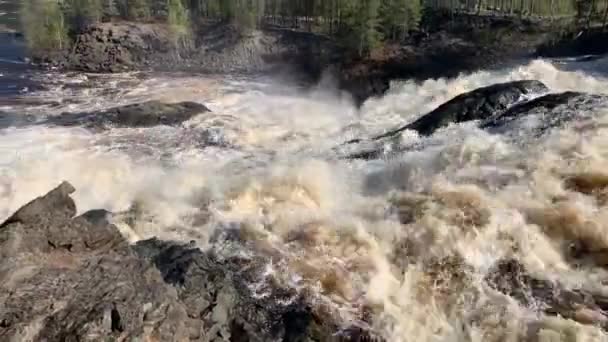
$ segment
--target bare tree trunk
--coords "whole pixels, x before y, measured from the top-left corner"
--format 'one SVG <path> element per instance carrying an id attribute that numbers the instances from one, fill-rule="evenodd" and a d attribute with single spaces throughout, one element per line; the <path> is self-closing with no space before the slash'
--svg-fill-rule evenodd
<path id="1" fill-rule="evenodd" d="M 595 4 L 595 0 L 591 0 L 591 2 L 587 17 L 587 21 L 586 26 L 588 28 L 590 28 L 591 24 L 591 20 L 594 10 Z"/>
<path id="2" fill-rule="evenodd" d="M 603 18 L 602 29 L 603 32 L 606 28 L 606 26 L 608 18 L 608 1 L 606 1 L 605 6 Z"/>
<path id="3" fill-rule="evenodd" d="M 530 1 L 529 14 L 531 17 L 534 13 L 534 0 L 528 0 Z"/>

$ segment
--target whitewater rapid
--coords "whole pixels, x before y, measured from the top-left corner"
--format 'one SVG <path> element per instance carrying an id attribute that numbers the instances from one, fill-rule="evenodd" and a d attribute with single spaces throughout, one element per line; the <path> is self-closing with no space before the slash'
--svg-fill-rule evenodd
<path id="1" fill-rule="evenodd" d="M 422 83 L 395 82 L 385 96 L 370 99 L 358 110 L 347 95 L 335 90 L 329 78 L 312 90 L 283 79 L 179 75 L 41 75 L 47 89 L 28 94 L 29 101 L 0 104 L 0 111 L 38 117 L 98 109 L 148 100 L 201 102 L 212 109 L 177 127 L 119 128 L 96 132 L 84 129 L 33 125 L 0 128 L 0 221 L 33 198 L 67 180 L 78 190 L 73 196 L 80 212 L 102 208 L 117 214 L 112 219 L 132 242 L 154 236 L 197 243 L 201 248 L 213 248 L 212 235 L 227 227 L 243 230 L 259 251 L 272 251 L 267 273 L 281 283 L 311 291 L 347 321 L 366 322 L 389 341 L 608 341 L 608 333 L 595 326 L 547 316 L 487 287 L 482 279 L 500 258 L 515 258 L 539 279 L 557 280 L 572 288 L 590 287 L 608 295 L 608 271 L 593 263 L 574 266 L 563 252 L 563 244 L 573 237 L 591 244 L 600 252 L 608 247 L 608 126 L 607 108 L 598 108 L 563 126 L 533 137 L 491 134 L 470 123 L 450 126 L 425 139 L 405 131 L 400 139 L 403 144 L 417 144 L 417 148 L 385 160 L 349 161 L 336 154 L 335 147 L 350 139 L 374 136 L 413 120 L 459 94 L 482 86 L 514 80 L 535 79 L 544 82 L 553 92 L 569 90 L 608 94 L 608 79 L 572 71 L 561 71 L 547 61 L 536 61 L 510 70 L 479 72 L 448 80 L 429 80 Z M 598 185 L 592 193 L 582 193 L 565 185 L 575 176 Z M 465 277 L 455 277 L 452 269 L 433 269 L 444 260 L 458 260 Z M 361 319 L 362 306 L 372 319 Z"/>

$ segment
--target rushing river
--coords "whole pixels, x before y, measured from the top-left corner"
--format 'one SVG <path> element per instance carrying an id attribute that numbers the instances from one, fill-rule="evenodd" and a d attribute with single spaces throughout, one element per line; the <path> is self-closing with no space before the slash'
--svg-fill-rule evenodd
<path id="1" fill-rule="evenodd" d="M 340 159 L 335 147 L 348 140 L 376 135 L 416 118 L 461 93 L 494 83 L 522 79 L 538 79 L 555 91 L 574 90 L 608 94 L 608 79 L 604 79 L 606 61 L 558 64 L 538 60 L 510 70 L 474 73 L 449 80 L 429 80 L 423 83 L 395 82 L 385 96 L 369 100 L 358 110 L 346 95 L 334 90 L 330 78 L 311 90 L 285 79 L 129 73 L 112 76 L 22 72 L 18 59 L 0 60 L 0 74 L 15 75 L 16 82 L 0 78 L 5 90 L 0 92 L 0 222 L 26 202 L 67 180 L 78 190 L 73 196 L 80 212 L 100 208 L 119 213 L 138 207 L 137 220 L 115 222 L 132 242 L 154 236 L 198 243 L 201 248 L 210 248 L 212 233 L 232 226 L 252 233 L 254 243 L 280 250 L 279 257 L 268 261 L 267 275 L 296 288 L 311 290 L 340 314 L 355 321 L 360 307 L 371 307 L 368 322 L 389 341 L 608 341 L 608 334 L 599 327 L 550 316 L 487 288 L 481 279 L 501 257 L 515 258 L 539 279 L 558 279 L 567 287 L 603 289 L 608 273 L 602 266 L 569 264 L 561 246 L 563 236 L 592 237 L 601 248 L 608 248 L 608 210 L 603 193 L 583 194 L 564 187 L 564 176 L 594 174 L 605 182 L 608 176 L 608 111 L 596 107 L 592 113 L 577 113 L 581 118 L 540 135 L 492 134 L 471 124 L 453 125 L 425 138 L 404 131 L 401 143 L 418 147 L 385 160 L 359 161 Z M 126 128 L 92 131 L 83 128 L 30 125 L 18 119 L 21 114 L 41 118 L 67 112 L 87 111 L 155 99 L 163 101 L 197 101 L 212 109 L 176 127 Z M 428 269 L 435 261 L 447 259 L 462 261 L 465 276 L 431 280 Z M 404 223 L 402 208 L 413 209 L 413 220 Z M 528 331 L 533 322 L 537 328 L 533 334 Z M 39 86 L 21 85 L 26 81 Z"/>

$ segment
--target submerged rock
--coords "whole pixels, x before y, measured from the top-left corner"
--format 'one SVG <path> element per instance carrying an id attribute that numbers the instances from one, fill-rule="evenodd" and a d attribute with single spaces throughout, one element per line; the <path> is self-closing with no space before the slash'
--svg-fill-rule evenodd
<path id="1" fill-rule="evenodd" d="M 601 294 L 595 293 L 582 289 L 569 289 L 559 283 L 535 278 L 526 269 L 522 264 L 513 259 L 500 260 L 484 279 L 492 288 L 515 299 L 523 305 L 530 308 L 536 308 L 549 315 L 559 316 L 577 321 L 583 324 L 596 324 L 601 326 L 605 329 L 608 328 L 608 316 L 604 313 L 608 306 L 608 298 Z"/>
<path id="2" fill-rule="evenodd" d="M 188 120 L 196 115 L 210 111 L 207 107 L 199 103 L 194 102 L 164 103 L 157 101 L 149 101 L 140 103 L 117 107 L 101 111 L 85 113 L 65 113 L 59 116 L 49 118 L 44 124 L 64 126 L 83 126 L 91 128 L 101 128 L 109 126 L 120 127 L 150 127 L 160 125 L 176 125 Z"/>
<path id="3" fill-rule="evenodd" d="M 265 273 L 268 255 L 262 253 L 246 258 L 248 242 L 237 232 L 227 230 L 215 237 L 212 249 L 203 251 L 193 244 L 163 241 L 154 238 L 130 246 L 109 219 L 110 213 L 104 210 L 92 210 L 76 218 L 76 205 L 69 195 L 76 190 L 65 182 L 49 193 L 26 204 L 0 226 L 0 340 L 15 341 L 102 341 L 106 340 L 181 341 L 378 341 L 367 328 L 342 321 L 340 317 L 331 315 L 310 293 L 279 284 Z M 246 253 L 230 253 L 241 250 Z"/>

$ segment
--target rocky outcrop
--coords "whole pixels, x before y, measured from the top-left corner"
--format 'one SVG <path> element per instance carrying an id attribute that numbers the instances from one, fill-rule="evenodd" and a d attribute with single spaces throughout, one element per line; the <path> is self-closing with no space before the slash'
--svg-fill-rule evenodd
<path id="1" fill-rule="evenodd" d="M 88 28 L 76 36 L 74 44 L 63 57 L 53 62 L 69 69 L 90 72 L 119 72 L 135 68 L 145 67 L 150 55 L 162 55 L 170 53 L 173 48 L 168 29 L 164 25 L 137 23 L 104 23 Z"/>
<path id="2" fill-rule="evenodd" d="M 222 227 L 212 236 L 208 249 L 202 250 L 194 243 L 164 241 L 154 238 L 130 245 L 112 223 L 113 214 L 104 210 L 93 210 L 78 216 L 75 203 L 70 196 L 76 189 L 65 181 L 47 194 L 28 203 L 0 225 L 0 340 L 7 341 L 260 341 L 292 342 L 309 341 L 383 341 L 365 321 L 373 319 L 362 306 L 362 320 L 344 319 L 309 289 L 291 286 L 268 272 L 268 263 L 272 258 L 280 268 L 281 252 L 267 244 L 255 244 L 256 238 L 245 228 Z M 518 260 L 506 258 L 491 266 L 482 278 L 475 280 L 468 274 L 471 270 L 461 257 L 430 260 L 423 268 L 430 277 L 442 280 L 428 285 L 451 284 L 459 287 L 446 289 L 445 294 L 461 295 L 472 281 L 482 280 L 482 287 L 475 290 L 492 291 L 510 297 L 524 307 L 545 315 L 562 317 L 608 330 L 608 297 L 593 286 L 567 287 L 558 280 L 546 280 L 530 272 Z M 584 257 L 588 251 L 584 248 L 577 248 L 565 253 L 573 259 Z M 400 219 L 405 223 L 415 219 L 415 213 L 399 212 Z M 340 287 L 336 282 L 323 282 L 323 286 Z"/>
<path id="3" fill-rule="evenodd" d="M 435 16 L 427 13 L 420 30 L 399 41 L 389 43 L 363 57 L 345 49 L 340 42 L 323 35 L 265 24 L 262 30 L 244 31 L 226 23 L 199 23 L 197 31 L 187 41 L 175 41 L 166 25 L 119 22 L 95 24 L 77 35 L 71 50 L 60 56 L 46 56 L 47 61 L 65 68 L 94 72 L 115 72 L 134 68 L 167 71 L 194 71 L 234 73 L 240 72 L 254 73 L 288 69 L 290 76 L 295 75 L 315 83 L 327 69 L 333 70 L 339 87 L 351 93 L 356 103 L 361 105 L 369 96 L 381 95 L 387 90 L 392 79 L 423 79 L 456 76 L 460 73 L 501 66 L 515 59 L 530 56 L 552 28 L 542 23 L 513 18 L 456 14 Z"/>
<path id="4" fill-rule="evenodd" d="M 491 118 L 481 126 L 486 127 L 497 126 L 503 124 L 507 121 L 536 113 L 550 114 L 559 111 L 561 106 L 580 107 L 586 104 L 594 104 L 598 101 L 605 98 L 605 96 L 578 92 L 568 92 L 548 94 L 525 102 L 520 103 L 512 107 L 508 110 Z"/>
<path id="5" fill-rule="evenodd" d="M 69 183 L 64 183 L 44 196 L 36 199 L 23 207 L 0 226 L 0 337 L 3 341 L 61 341 L 65 340 L 98 341 L 108 338 L 176 341 L 188 339 L 188 330 L 184 323 L 187 317 L 183 306 L 178 303 L 175 290 L 165 284 L 156 269 L 140 259 L 130 248 L 116 228 L 105 221 L 91 222 L 86 215 L 75 217 L 76 207 L 69 194 L 76 191 Z"/>
<path id="6" fill-rule="evenodd" d="M 112 108 L 103 111 L 84 113 L 67 113 L 47 119 L 43 124 L 57 125 L 62 126 L 81 126 L 98 129 L 109 127 L 148 127 L 160 125 L 177 125 L 199 114 L 211 111 L 205 106 L 195 102 L 165 103 L 157 101 L 149 101 L 145 102 Z"/>
<path id="7" fill-rule="evenodd" d="M 513 259 L 506 259 L 498 262 L 489 272 L 485 280 L 491 287 L 515 299 L 522 305 L 529 308 L 538 308 L 546 315 L 559 316 L 576 321 L 583 324 L 590 324 L 599 325 L 604 329 L 608 328 L 608 316 L 605 315 L 608 308 L 608 297 L 600 293 L 594 293 L 582 288 L 570 289 L 557 282 L 535 278 L 526 269 L 522 264 Z"/>
<path id="8" fill-rule="evenodd" d="M 225 23 L 201 23 L 198 31 L 186 39 L 176 40 L 166 25 L 158 23 L 111 22 L 95 24 L 85 29 L 77 35 L 69 51 L 39 56 L 36 60 L 54 65 L 65 69 L 98 73 L 117 72 L 133 69 L 163 71 L 190 71 L 220 73 L 251 73 L 264 72 L 280 67 L 289 65 L 306 74 L 320 74 L 321 70 L 329 64 L 335 44 L 323 36 L 309 33 L 269 27 L 264 30 L 247 31 Z"/>
<path id="9" fill-rule="evenodd" d="M 513 106 L 506 111 L 487 120 L 481 123 L 480 127 L 488 130 L 494 133 L 498 133 L 524 135 L 537 135 L 547 131 L 551 128 L 560 126 L 577 118 L 582 118 L 586 115 L 593 115 L 598 108 L 605 107 L 608 103 L 608 96 L 602 95 L 577 92 L 566 92 L 549 94 L 525 102 L 519 103 Z"/>
<path id="10" fill-rule="evenodd" d="M 64 182 L 49 193 L 26 204 L 0 226 L 0 339 L 8 341 L 103 341 L 108 340 L 183 341 L 372 341 L 372 333 L 328 313 L 327 309 L 306 291 L 300 291 L 272 281 L 264 272 L 268 256 L 261 253 L 252 259 L 237 251 L 248 251 L 248 242 L 236 231 L 227 229 L 216 235 L 210 250 L 203 251 L 193 244 L 172 242 L 150 239 L 130 246 L 111 222 L 111 213 L 101 210 L 91 211 L 76 217 L 76 205 L 69 195 L 76 190 L 69 184 Z"/>
<path id="11" fill-rule="evenodd" d="M 460 123 L 470 121 L 479 121 L 479 127 L 495 134 L 503 134 L 513 136 L 531 137 L 541 135 L 552 128 L 561 126 L 578 118 L 594 115 L 598 109 L 608 105 L 608 96 L 604 95 L 575 92 L 553 93 L 540 96 L 531 99 L 527 97 L 547 92 L 548 88 L 542 82 L 526 80 L 493 85 L 462 94 L 441 105 L 436 109 L 413 122 L 367 140 L 361 139 L 355 139 L 346 143 L 343 147 L 358 144 L 368 144 L 364 148 L 346 153 L 348 158 L 359 159 L 373 159 L 385 155 L 386 146 L 391 145 L 390 152 L 397 153 L 404 150 L 394 139 L 407 130 L 412 130 L 423 136 L 432 134 L 438 129 L 454 123 Z"/>
<path id="12" fill-rule="evenodd" d="M 449 124 L 488 119 L 494 116 L 499 116 L 506 111 L 509 107 L 522 100 L 525 95 L 547 92 L 548 88 L 543 83 L 533 80 L 524 80 L 492 85 L 481 88 L 459 95 L 427 114 L 412 123 L 374 138 L 376 140 L 396 135 L 405 130 L 412 130 L 417 132 L 421 135 L 429 135 L 434 133 L 437 129 L 448 126 Z"/>

